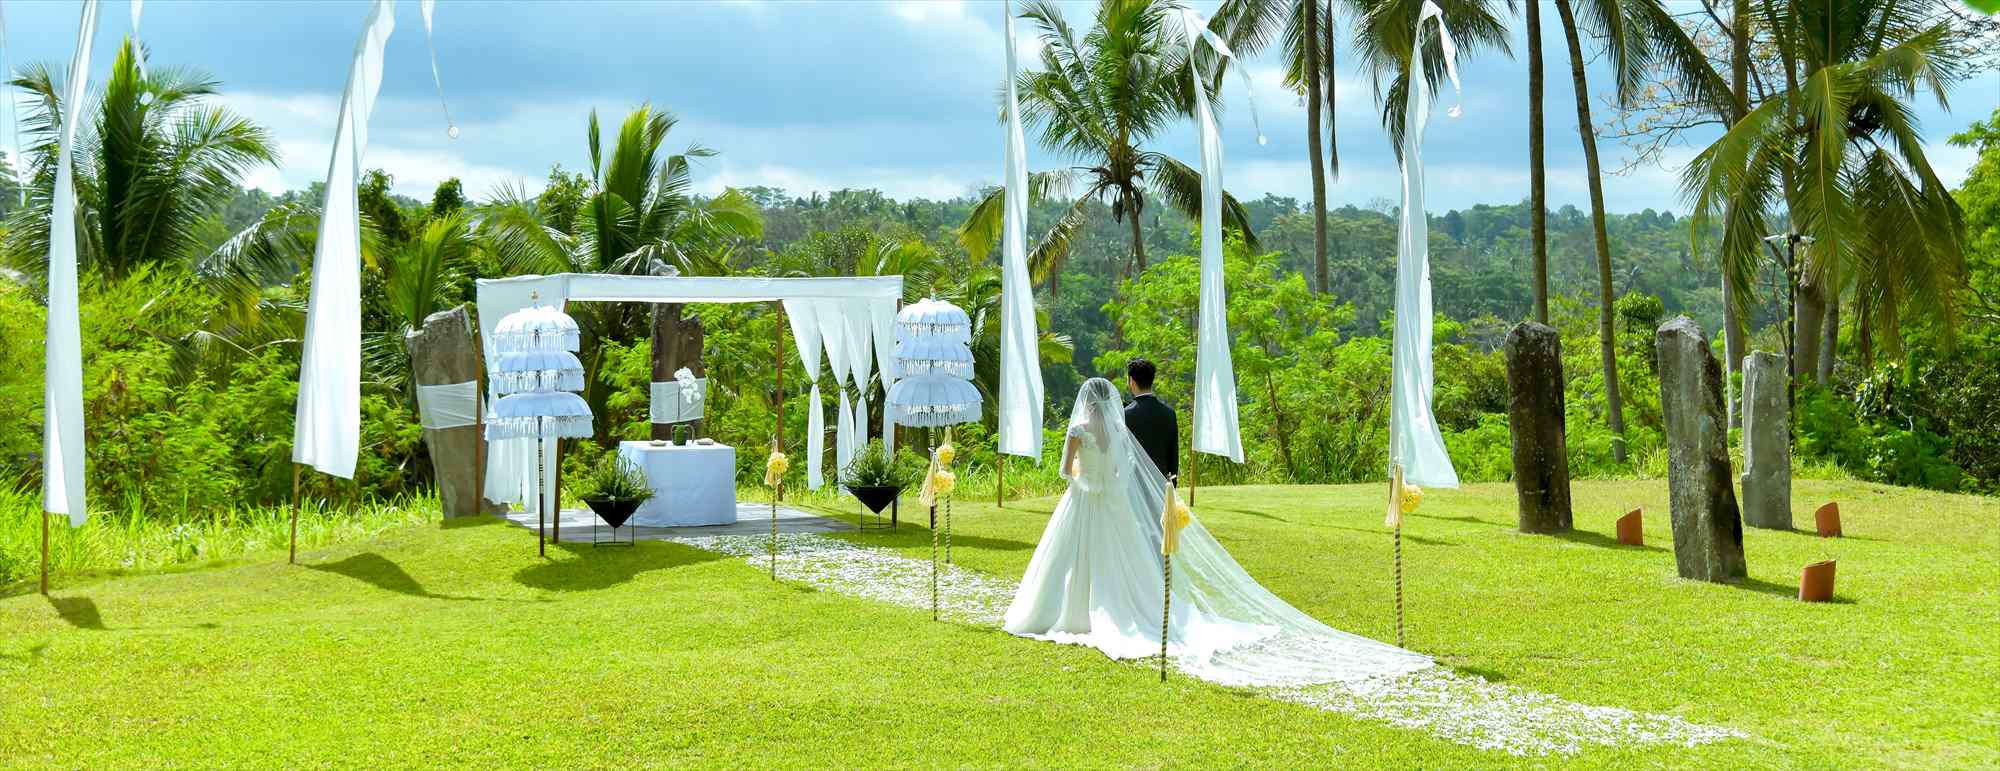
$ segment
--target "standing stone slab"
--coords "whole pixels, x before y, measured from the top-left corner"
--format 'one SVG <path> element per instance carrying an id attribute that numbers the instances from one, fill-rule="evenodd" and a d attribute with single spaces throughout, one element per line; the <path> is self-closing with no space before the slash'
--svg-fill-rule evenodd
<path id="1" fill-rule="evenodd" d="M 1508 412 L 1510 425 L 1514 483 L 1517 489 L 1519 531 L 1526 533 L 1557 533 L 1570 531 L 1573 525 L 1570 480 L 1567 463 L 1564 384 L 1559 333 L 1547 325 L 1531 322 L 1518 325 L 1507 335 L 1504 346 L 1509 390 Z"/>
<path id="2" fill-rule="evenodd" d="M 421 329 L 409 333 L 406 340 L 411 357 L 411 375 L 418 386 L 439 386 L 478 381 L 481 368 L 481 353 L 475 341 L 469 316 L 464 306 L 432 314 L 425 319 Z M 423 435 L 436 478 L 442 511 L 445 517 L 481 515 L 484 443 L 476 424 L 445 428 L 425 428 Z M 422 420 L 427 427 L 438 423 L 437 415 Z M 472 414 L 477 415 L 482 407 L 474 406 Z"/>
<path id="3" fill-rule="evenodd" d="M 1715 582 L 1733 582 L 1747 575 L 1739 510 L 1735 496 L 1728 449 L 1720 367 L 1700 327 L 1683 315 L 1661 326 L 1656 334 L 1662 409 L 1667 445 L 1672 531 L 1679 576 Z"/>
<path id="4" fill-rule="evenodd" d="M 1771 529 L 1789 530 L 1793 528 L 1791 509 L 1791 451 L 1787 397 L 1788 366 L 1783 356 L 1771 352 L 1757 351 L 1744 358 L 1744 408 L 1743 439 L 1746 468 L 1741 477 L 1744 521 L 1750 526 Z"/>

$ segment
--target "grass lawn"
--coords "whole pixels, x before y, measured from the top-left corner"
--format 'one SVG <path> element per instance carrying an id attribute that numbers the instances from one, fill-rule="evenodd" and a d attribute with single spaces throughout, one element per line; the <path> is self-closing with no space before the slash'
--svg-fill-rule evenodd
<path id="1" fill-rule="evenodd" d="M 1515 534 L 1511 485 L 1431 492 L 1404 531 L 1409 645 L 1465 672 L 1587 703 L 1663 713 L 1743 731 L 1751 738 L 1701 746 L 1591 750 L 1571 758 L 1519 758 L 1186 679 L 1160 685 L 1150 669 L 1112 662 L 1091 650 L 1016 639 L 994 630 L 931 622 L 927 613 L 771 582 L 758 567 L 681 545 L 648 542 L 628 551 L 565 545 L 536 560 L 532 533 L 491 522 L 398 528 L 372 540 L 302 553 L 294 568 L 279 554 L 199 570 L 61 582 L 51 599 L 29 594 L 0 599 L 0 766 L 136 766 L 1090 766 L 1452 767 L 1559 764 L 1630 767 L 1996 767 L 2000 750 L 2000 501 L 1851 483 L 1801 483 L 1794 502 L 1801 524 L 1819 500 L 1840 499 L 1847 539 L 1752 530 L 1746 533 L 1751 582 L 1736 588 L 1675 579 L 1664 482 L 1578 482 L 1578 533 L 1562 538 Z M 1382 489 L 1373 486 L 1203 488 L 1195 509 L 1249 571 L 1279 595 L 1339 629 L 1391 640 L 1390 538 L 1380 527 Z M 956 506 L 958 564 L 1013 579 L 1024 569 L 1054 499 L 992 504 Z M 1791 600 L 1802 564 L 1839 558 L 1838 603 L 1809 605 Z M 1648 510 L 1646 549 L 1618 547 L 1609 536 L 1614 515 L 1642 503 Z M 907 522 L 899 533 L 843 536 L 929 557 L 929 532 Z"/>

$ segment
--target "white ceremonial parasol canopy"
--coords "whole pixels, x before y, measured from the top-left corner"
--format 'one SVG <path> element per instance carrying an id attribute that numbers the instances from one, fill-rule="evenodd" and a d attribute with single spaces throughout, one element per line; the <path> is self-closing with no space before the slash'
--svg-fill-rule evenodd
<path id="1" fill-rule="evenodd" d="M 487 440 L 522 438 L 584 438 L 592 435 L 592 414 L 587 403 L 577 394 L 585 385 L 583 366 L 573 352 L 581 346 L 578 327 L 573 319 L 552 306 L 533 306 L 505 316 L 495 327 L 493 345 L 499 354 L 491 376 L 494 390 L 502 395 L 493 405 L 486 427 Z"/>
<path id="2" fill-rule="evenodd" d="M 971 382 L 974 361 L 970 350 L 971 328 L 969 316 L 957 306 L 941 300 L 926 299 L 903 308 L 897 315 L 895 359 L 902 379 L 895 383 L 887 397 L 897 424 L 919 427 L 941 427 L 980 420 L 982 396 Z"/>

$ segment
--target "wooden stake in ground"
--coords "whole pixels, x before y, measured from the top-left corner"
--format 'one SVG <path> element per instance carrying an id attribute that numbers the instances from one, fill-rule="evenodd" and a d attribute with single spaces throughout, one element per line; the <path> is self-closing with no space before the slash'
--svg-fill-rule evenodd
<path id="1" fill-rule="evenodd" d="M 302 504 L 300 486 L 301 466 L 293 464 L 293 505 L 291 515 L 290 553 L 288 559 L 288 564 L 296 564 L 297 534 L 299 511 Z"/>
<path id="2" fill-rule="evenodd" d="M 49 548 L 50 516 L 48 511 L 44 510 L 41 517 L 41 542 L 40 579 L 39 586 L 41 594 L 45 596 L 49 593 Z"/>

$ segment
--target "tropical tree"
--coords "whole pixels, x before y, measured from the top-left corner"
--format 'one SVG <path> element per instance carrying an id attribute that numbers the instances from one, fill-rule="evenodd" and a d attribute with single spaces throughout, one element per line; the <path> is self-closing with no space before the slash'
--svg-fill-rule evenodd
<path id="1" fill-rule="evenodd" d="M 1843 288 L 1852 283 L 1856 345 L 1864 362 L 1871 361 L 1876 346 L 1899 352 L 1905 316 L 1916 316 L 1949 341 L 1964 297 L 1965 253 L 1963 213 L 1928 162 L 1910 103 L 1926 90 L 1942 106 L 1951 86 L 1974 72 L 1973 63 L 1990 54 L 1991 25 L 1966 21 L 1947 0 L 1857 0 L 1829 5 L 1758 0 L 1751 11 L 1759 27 L 1748 32 L 1777 56 L 1762 89 L 1768 96 L 1695 157 L 1683 173 L 1683 192 L 1695 206 L 1690 226 L 1697 238 L 1706 226 L 1720 226 L 1721 262 L 1732 275 L 1736 303 L 1748 305 L 1750 283 L 1766 250 L 1774 212 L 1782 212 L 1791 232 L 1810 239 L 1794 265 L 1784 249 L 1775 255 L 1786 268 L 1786 291 L 1798 297 L 1787 327 L 1795 378 L 1823 378 L 1830 369 Z"/>
<path id="2" fill-rule="evenodd" d="M 1590 107 L 1584 53 L 1579 32 L 1579 17 L 1603 46 L 1612 69 L 1619 101 L 1624 104 L 1641 87 L 1643 79 L 1651 68 L 1671 70 L 1698 98 L 1720 106 L 1729 100 L 1728 86 L 1709 66 L 1702 51 L 1685 33 L 1658 0 L 1581 0 L 1582 14 L 1577 14 L 1573 0 L 1555 0 L 1567 44 L 1579 135 L 1585 159 L 1598 280 L 1598 335 L 1605 385 L 1607 422 L 1613 434 L 1613 452 L 1616 462 L 1626 462 L 1623 398 L 1617 373 L 1617 348 L 1612 267 L 1602 188 L 1602 174 Z M 1546 284 L 1537 285 L 1538 313 L 1546 314 Z M 1545 253 L 1537 266 L 1537 282 L 1546 282 Z M 1539 144 L 1539 136 L 1531 136 L 1531 146 Z M 1539 221 L 1542 211 L 1538 204 L 1535 213 Z M 1545 248 L 1545 234 L 1539 243 Z M 1539 93 L 1530 97 L 1539 102 Z"/>
<path id="3" fill-rule="evenodd" d="M 219 83 L 197 69 L 144 65 L 145 53 L 128 38 L 122 43 L 88 126 L 79 128 L 73 160 L 77 198 L 79 259 L 84 269 L 117 279 L 149 265 L 191 271 L 201 251 L 204 226 L 236 192 L 236 183 L 253 168 L 276 162 L 278 152 L 267 130 L 208 101 L 218 93 Z M 27 91 L 33 102 L 26 120 L 33 175 L 27 204 L 12 212 L 4 242 L 6 263 L 35 277 L 45 276 L 53 189 L 62 127 L 61 79 L 47 64 L 31 65 L 9 84 Z"/>
<path id="4" fill-rule="evenodd" d="M 713 151 L 695 144 L 675 155 L 665 151 L 666 139 L 678 120 L 671 113 L 644 105 L 627 114 L 606 157 L 598 117 L 593 109 L 588 122 L 589 173 L 587 179 L 567 178 L 537 198 L 517 189 L 506 189 L 479 214 L 479 230 L 505 272 L 543 274 L 566 272 L 613 273 L 634 275 L 713 274 L 728 269 L 728 256 L 738 243 L 761 236 L 761 220 L 753 202 L 733 190 L 707 200 L 692 195 L 691 159 L 713 156 Z M 602 354 L 600 340 L 639 337 L 650 322 L 646 309 L 623 303 L 588 303 L 571 309 L 584 333 L 582 356 L 587 371 L 598 372 Z M 583 393 L 594 406 L 600 406 L 605 392 L 593 379 Z"/>
<path id="5" fill-rule="evenodd" d="M 1030 203 L 1047 196 L 1062 198 L 1081 185 L 1072 205 L 1040 241 L 1029 266 L 1037 281 L 1048 281 L 1052 293 L 1067 257 L 1069 237 L 1085 222 L 1092 199 L 1109 203 L 1114 220 L 1129 224 L 1132 250 L 1125 274 L 1147 268 L 1141 220 L 1151 197 L 1197 218 L 1201 207 L 1201 174 L 1165 153 L 1143 149 L 1145 144 L 1177 119 L 1192 115 L 1194 100 L 1188 57 L 1193 49 L 1174 16 L 1180 6 L 1170 0 L 1103 0 L 1088 34 L 1080 38 L 1053 1 L 1036 0 L 1022 13 L 1040 29 L 1042 71 L 1022 73 L 1018 80 L 1022 118 L 1039 132 L 1040 145 L 1076 161 L 1077 167 L 1031 175 Z M 961 228 L 961 240 L 977 257 L 984 257 L 1001 233 L 1004 189 L 994 189 L 979 203 Z M 1242 205 L 1225 192 L 1223 226 L 1252 237 Z M 1207 61 L 1202 86 L 1215 95 L 1223 69 L 1213 58 Z M 1222 30 L 1220 13 L 1210 28 Z"/>

